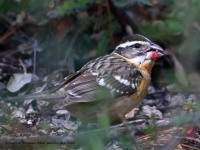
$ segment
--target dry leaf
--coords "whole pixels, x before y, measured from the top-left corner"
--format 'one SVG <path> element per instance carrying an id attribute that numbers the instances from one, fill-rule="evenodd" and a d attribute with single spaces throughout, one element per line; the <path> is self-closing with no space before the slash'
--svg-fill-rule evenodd
<path id="1" fill-rule="evenodd" d="M 33 75 L 29 73 L 20 74 L 16 73 L 17 74 L 13 74 L 13 77 L 11 77 L 8 83 L 6 88 L 11 92 L 15 92 L 19 90 L 26 84 L 31 82 L 32 78 Z"/>
<path id="2" fill-rule="evenodd" d="M 137 111 L 137 108 L 132 109 L 129 113 L 128 112 L 125 116 L 125 118 L 128 119 L 133 118 L 135 114 L 135 111 Z"/>

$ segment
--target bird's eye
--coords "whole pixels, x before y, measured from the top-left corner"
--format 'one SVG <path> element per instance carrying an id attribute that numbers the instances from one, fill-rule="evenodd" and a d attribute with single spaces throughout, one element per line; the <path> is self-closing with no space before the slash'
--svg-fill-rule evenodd
<path id="1" fill-rule="evenodd" d="M 137 43 L 132 46 L 135 48 L 139 48 L 143 45 Z"/>

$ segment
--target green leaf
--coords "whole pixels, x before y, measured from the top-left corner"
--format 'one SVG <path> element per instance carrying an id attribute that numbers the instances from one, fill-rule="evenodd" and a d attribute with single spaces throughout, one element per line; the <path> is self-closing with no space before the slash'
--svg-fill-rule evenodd
<path id="1" fill-rule="evenodd" d="M 183 23 L 177 19 L 168 19 L 165 21 L 166 27 L 168 30 L 169 31 L 175 33 L 175 34 L 181 32 L 183 29 Z"/>
<path id="2" fill-rule="evenodd" d="M 85 9 L 87 6 L 87 4 L 95 2 L 93 3 L 96 3 L 100 1 L 98 0 L 75 0 L 77 1 L 71 0 L 67 0 L 69 1 L 65 1 L 59 8 L 58 6 L 58 11 L 61 16 L 64 16 L 65 14 L 69 14 L 73 12 L 73 11 L 80 10 L 78 11 Z"/>
<path id="3" fill-rule="evenodd" d="M 78 136 L 77 135 L 76 140 L 81 146 L 83 150 L 100 150 L 105 149 L 105 140 L 106 134 L 105 132 L 101 132 L 99 135 L 97 132 L 89 131 L 81 135 L 79 133 Z"/>
<path id="4" fill-rule="evenodd" d="M 152 134 L 154 131 L 154 125 L 153 124 L 149 124 L 147 127 L 146 132 L 146 134 Z"/>
<path id="5" fill-rule="evenodd" d="M 0 3 L 0 15 L 2 15 L 10 11 L 14 11 L 19 9 L 19 7 L 18 3 L 15 2 L 17 1 L 11 0 L 1 0 Z"/>
<path id="6" fill-rule="evenodd" d="M 46 25 L 49 21 L 49 19 L 45 18 L 44 18 L 37 24 L 40 26 Z"/>
<path id="7" fill-rule="evenodd" d="M 103 129 L 108 129 L 110 125 L 110 121 L 107 111 L 105 110 L 103 114 L 102 113 L 99 119 L 99 122 L 100 124 Z"/>
<path id="8" fill-rule="evenodd" d="M 41 123 L 38 125 L 38 129 L 41 129 L 46 131 L 50 131 L 51 129 L 51 128 L 48 123 Z"/>
<path id="9" fill-rule="evenodd" d="M 125 0 L 127 1 L 121 0 L 118 0 L 114 1 L 114 4 L 118 7 L 123 7 L 134 4 L 134 3 L 138 3 L 147 5 L 151 5 L 150 0 Z"/>

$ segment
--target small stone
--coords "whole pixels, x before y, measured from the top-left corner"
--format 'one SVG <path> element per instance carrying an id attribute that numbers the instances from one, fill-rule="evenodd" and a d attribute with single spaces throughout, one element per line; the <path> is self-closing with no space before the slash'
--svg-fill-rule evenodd
<path id="1" fill-rule="evenodd" d="M 116 142 L 109 143 L 106 148 L 108 150 L 122 150 L 124 149 L 119 146 L 120 144 L 119 143 L 115 141 Z"/>
<path id="2" fill-rule="evenodd" d="M 57 127 L 61 127 L 63 123 L 65 120 L 61 119 L 58 119 L 52 118 L 52 124 Z"/>
<path id="3" fill-rule="evenodd" d="M 52 122 L 52 124 L 56 126 L 56 127 L 60 127 L 60 128 L 64 127 L 66 129 L 70 130 L 74 130 L 78 128 L 78 124 L 77 126 L 74 122 L 68 121 L 61 119 L 54 119 L 53 117 Z"/>
<path id="4" fill-rule="evenodd" d="M 33 100 L 32 98 L 31 100 L 27 99 L 29 100 L 24 100 L 23 105 L 25 106 L 30 105 Z"/>
<path id="5" fill-rule="evenodd" d="M 154 105 L 159 102 L 157 101 L 159 100 L 153 99 L 144 99 L 143 102 L 144 105 Z"/>
<path id="6" fill-rule="evenodd" d="M 170 91 L 173 91 L 175 88 L 175 84 L 171 84 L 171 85 L 166 86 L 166 89 Z"/>
<path id="7" fill-rule="evenodd" d="M 164 117 L 163 116 L 162 113 L 158 110 L 157 110 L 155 106 L 151 107 L 147 105 L 143 106 L 142 108 L 144 115 L 150 118 L 152 118 L 152 117 L 160 119 Z"/>
<path id="8" fill-rule="evenodd" d="M 169 103 L 169 107 L 174 107 L 181 106 L 185 103 L 183 102 L 186 102 L 186 97 L 182 94 L 177 94 L 173 96 L 169 95 L 166 96 L 166 99 Z"/>
<path id="9" fill-rule="evenodd" d="M 17 108 L 19 109 L 15 109 L 12 114 L 12 117 L 10 118 L 23 118 L 24 120 L 25 116 L 25 110 L 22 108 Z"/>
<path id="10" fill-rule="evenodd" d="M 55 114 L 60 115 L 68 115 L 70 113 L 66 110 L 59 110 L 55 112 L 57 113 Z"/>
<path id="11" fill-rule="evenodd" d="M 66 129 L 61 129 L 57 130 L 57 133 L 63 134 L 66 133 Z"/>
<path id="12" fill-rule="evenodd" d="M 28 120 L 27 123 L 28 125 L 32 125 L 33 124 L 33 120 Z"/>
<path id="13" fill-rule="evenodd" d="M 21 118 L 19 119 L 20 123 L 24 124 L 28 121 L 24 118 Z"/>
<path id="14" fill-rule="evenodd" d="M 197 100 L 197 96 L 194 94 L 190 94 L 187 99 L 187 101 L 191 101 L 195 102 Z"/>
<path id="15" fill-rule="evenodd" d="M 52 10 L 48 12 L 47 13 L 46 15 L 51 19 L 53 19 L 59 16 L 59 14 L 57 10 Z"/>
<path id="16" fill-rule="evenodd" d="M 42 100 L 38 100 L 37 103 L 38 109 L 41 110 L 45 107 L 49 105 L 50 103 L 46 101 Z"/>
<path id="17" fill-rule="evenodd" d="M 48 132 L 48 131 L 41 129 L 39 131 L 45 134 L 49 133 Z"/>
<path id="18" fill-rule="evenodd" d="M 167 119 L 163 119 L 165 120 L 159 120 L 155 122 L 156 126 L 160 127 L 164 126 L 165 127 L 169 125 L 170 125 L 170 121 Z"/>
<path id="19" fill-rule="evenodd" d="M 27 111 L 26 110 L 26 114 L 34 114 L 35 112 L 35 111 L 32 106 L 33 105 L 29 105 L 29 107 Z"/>
<path id="20" fill-rule="evenodd" d="M 155 89 L 153 86 L 149 86 L 148 89 L 148 93 L 155 93 L 156 90 Z"/>

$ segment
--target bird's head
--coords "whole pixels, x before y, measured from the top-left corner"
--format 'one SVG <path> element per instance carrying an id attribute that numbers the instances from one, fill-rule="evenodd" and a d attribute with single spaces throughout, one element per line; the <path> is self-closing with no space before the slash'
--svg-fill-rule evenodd
<path id="1" fill-rule="evenodd" d="M 123 37 L 123 39 L 113 52 L 116 53 L 120 55 L 137 65 L 138 65 L 142 64 L 146 62 L 150 62 L 155 60 L 159 58 L 164 55 L 164 50 L 158 45 L 154 43 L 145 37 L 141 35 L 137 34 L 133 34 L 135 35 Z"/>

